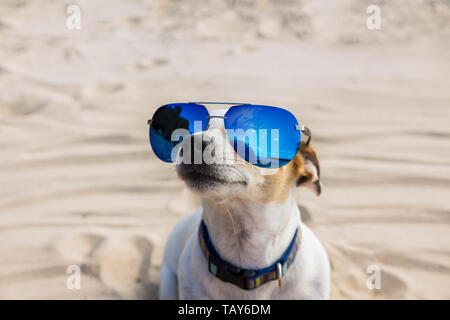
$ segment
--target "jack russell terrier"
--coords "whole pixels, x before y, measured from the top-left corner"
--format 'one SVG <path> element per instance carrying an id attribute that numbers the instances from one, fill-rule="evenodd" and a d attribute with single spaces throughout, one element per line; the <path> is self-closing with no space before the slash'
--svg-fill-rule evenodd
<path id="1" fill-rule="evenodd" d="M 319 196 L 321 192 L 319 160 L 316 153 L 309 144 L 310 133 L 307 128 L 299 126 L 291 113 L 281 108 L 245 104 L 233 106 L 227 110 L 216 110 L 209 113 L 203 105 L 208 103 L 191 103 L 187 104 L 170 104 L 158 109 L 150 123 L 150 138 L 153 149 L 159 158 L 168 162 L 176 162 L 176 172 L 192 191 L 201 197 L 201 208 L 182 218 L 172 231 L 167 242 L 161 272 L 160 299 L 328 299 L 330 290 L 330 265 L 327 254 L 319 240 L 307 226 L 302 223 L 296 200 L 296 186 L 305 186 Z M 283 164 L 276 167 L 269 167 L 250 161 L 252 143 L 244 140 L 245 153 L 240 152 L 230 141 L 229 130 L 238 127 L 261 129 L 262 125 L 271 130 L 274 126 L 281 127 L 271 142 L 279 147 L 278 158 L 286 158 Z M 214 161 L 191 161 L 198 152 L 214 157 Z M 183 139 L 174 138 L 174 129 L 181 127 L 188 132 Z M 308 142 L 300 142 L 300 130 L 309 136 Z M 192 125 L 193 120 L 198 120 L 197 131 Z M 176 143 L 166 144 L 170 136 Z M 167 158 L 170 152 L 171 160 Z"/>

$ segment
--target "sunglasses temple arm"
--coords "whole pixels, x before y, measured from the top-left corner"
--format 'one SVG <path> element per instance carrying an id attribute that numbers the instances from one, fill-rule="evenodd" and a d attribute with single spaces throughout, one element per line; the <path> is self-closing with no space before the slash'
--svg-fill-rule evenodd
<path id="1" fill-rule="evenodd" d="M 306 145 L 309 145 L 311 140 L 312 136 L 310 129 L 305 126 L 303 126 L 302 129 L 303 134 L 308 137 L 307 142 L 306 140 Z"/>
<path id="2" fill-rule="evenodd" d="M 306 140 L 306 145 L 309 145 L 311 140 L 312 136 L 310 129 L 303 125 L 296 125 L 296 129 L 301 131 L 304 135 L 308 137 L 307 142 Z"/>
<path id="3" fill-rule="evenodd" d="M 151 125 L 152 121 L 152 119 L 148 119 L 147 122 L 148 125 Z"/>

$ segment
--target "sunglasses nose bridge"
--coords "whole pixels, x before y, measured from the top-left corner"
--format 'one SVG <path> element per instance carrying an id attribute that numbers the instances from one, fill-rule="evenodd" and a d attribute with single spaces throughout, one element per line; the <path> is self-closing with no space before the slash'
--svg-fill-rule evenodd
<path id="1" fill-rule="evenodd" d="M 211 115 L 207 117 L 205 117 L 209 119 L 214 118 L 220 118 L 227 119 L 227 117 L 218 115 Z"/>
<path id="2" fill-rule="evenodd" d="M 227 120 L 227 117 L 219 115 L 211 115 L 206 117 L 208 120 L 209 121 L 212 119 L 216 118 L 225 120 L 226 118 Z"/>
<path id="3" fill-rule="evenodd" d="M 206 117 L 208 120 L 207 127 L 206 125 L 206 130 L 211 129 L 220 129 L 224 128 L 225 124 L 224 120 L 228 118 L 223 115 L 210 115 Z M 221 118 L 224 121 L 220 121 Z"/>

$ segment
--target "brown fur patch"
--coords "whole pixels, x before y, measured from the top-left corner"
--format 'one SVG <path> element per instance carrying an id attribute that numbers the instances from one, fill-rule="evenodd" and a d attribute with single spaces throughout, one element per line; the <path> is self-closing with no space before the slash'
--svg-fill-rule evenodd
<path id="1" fill-rule="evenodd" d="M 255 201 L 263 203 L 274 202 L 284 202 L 289 196 L 290 189 L 295 182 L 297 186 L 313 181 L 314 177 L 314 173 L 309 170 L 305 164 L 305 160 L 310 160 L 317 168 L 318 175 L 320 175 L 320 170 L 318 157 L 316 151 L 311 146 L 301 142 L 301 145 L 294 159 L 284 166 L 278 169 L 277 173 L 269 175 L 264 175 L 265 182 L 262 187 L 263 190 L 259 192 L 255 189 L 255 193 L 260 195 L 260 197 L 256 197 Z M 276 169 L 267 169 L 271 171 Z"/>
<path id="2" fill-rule="evenodd" d="M 305 165 L 305 161 L 309 159 L 317 169 L 317 174 L 320 179 L 320 166 L 318 158 L 317 153 L 311 146 L 304 143 L 302 143 L 299 151 L 293 161 L 294 161 L 297 167 L 297 174 L 298 178 L 297 183 L 298 186 L 304 183 L 308 182 L 312 182 L 313 178 L 314 178 L 314 174 L 308 170 L 308 169 Z M 302 161 L 299 160 L 301 154 Z"/>

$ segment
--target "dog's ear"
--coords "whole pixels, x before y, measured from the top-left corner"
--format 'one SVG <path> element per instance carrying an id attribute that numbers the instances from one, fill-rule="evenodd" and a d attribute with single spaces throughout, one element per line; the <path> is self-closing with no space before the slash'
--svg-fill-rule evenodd
<path id="1" fill-rule="evenodd" d="M 297 178 L 296 182 L 297 186 L 304 186 L 310 189 L 318 196 L 321 194 L 320 171 L 320 167 L 318 157 L 316 151 L 308 144 L 302 142 L 300 147 L 294 159 L 294 164 Z"/>

